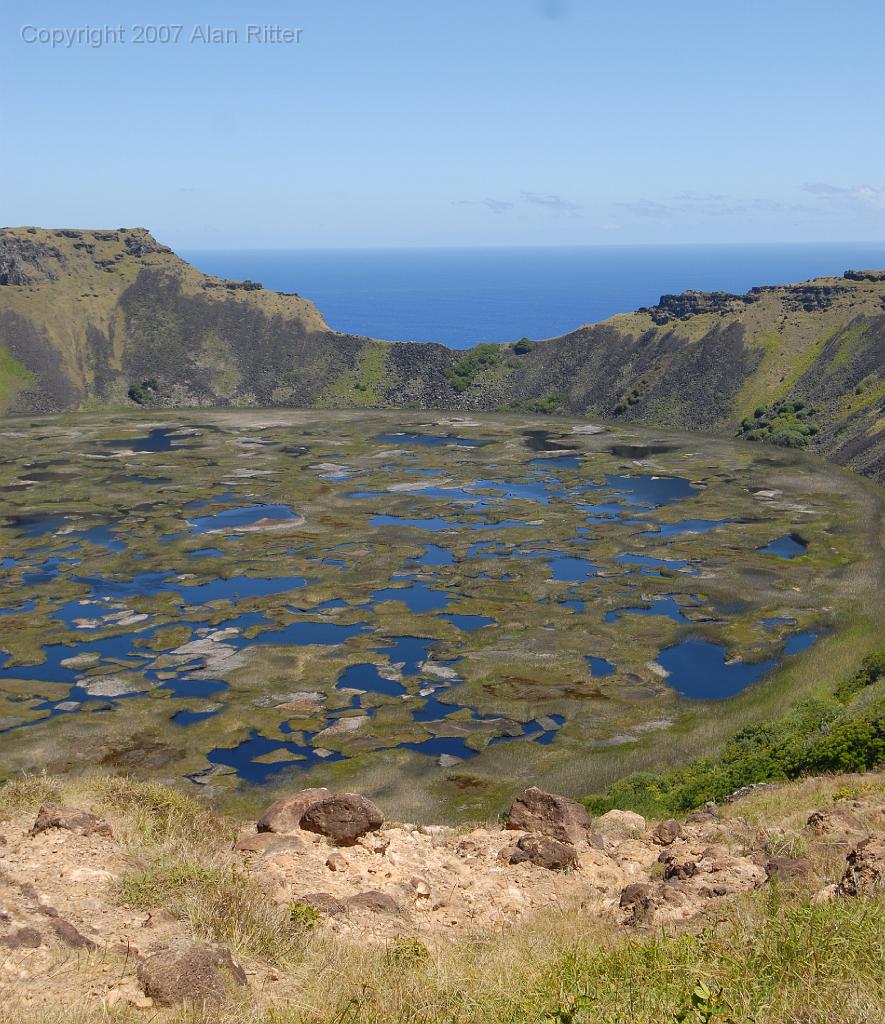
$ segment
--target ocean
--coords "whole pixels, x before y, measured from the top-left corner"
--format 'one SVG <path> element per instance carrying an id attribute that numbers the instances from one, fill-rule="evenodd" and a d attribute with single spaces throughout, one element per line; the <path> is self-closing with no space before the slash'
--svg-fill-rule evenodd
<path id="1" fill-rule="evenodd" d="M 691 289 L 742 292 L 756 285 L 800 282 L 813 277 L 839 275 L 846 269 L 885 268 L 885 243 L 837 243 L 829 244 L 779 244 L 470 248 L 234 250 L 183 251 L 180 255 L 201 270 L 225 278 L 252 279 L 273 290 L 295 292 L 314 301 L 331 327 L 340 331 L 391 340 L 435 341 L 460 349 L 480 342 L 546 338 L 571 331 L 583 324 L 656 303 L 661 295 Z"/>

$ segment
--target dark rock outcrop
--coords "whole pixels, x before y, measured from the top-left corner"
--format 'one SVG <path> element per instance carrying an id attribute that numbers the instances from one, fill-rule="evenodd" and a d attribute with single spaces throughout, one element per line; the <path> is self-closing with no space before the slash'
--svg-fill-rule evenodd
<path id="1" fill-rule="evenodd" d="M 10 233 L 0 232 L 0 285 L 20 286 L 32 284 L 43 281 L 56 281 L 65 268 L 65 257 L 56 246 L 44 242 L 18 237 Z"/>
<path id="2" fill-rule="evenodd" d="M 584 806 L 565 797 L 543 791 L 537 787 L 530 787 L 521 793 L 513 800 L 505 822 L 505 828 L 544 835 L 573 846 L 587 841 L 591 818 Z"/>

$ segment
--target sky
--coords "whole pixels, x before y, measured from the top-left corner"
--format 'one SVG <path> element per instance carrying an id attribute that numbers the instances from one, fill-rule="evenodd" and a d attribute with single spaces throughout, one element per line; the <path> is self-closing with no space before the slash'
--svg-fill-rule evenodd
<path id="1" fill-rule="evenodd" d="M 5 153 L 0 223 L 103 228 L 142 225 L 178 248 L 255 248 L 601 244 L 885 240 L 885 3 L 857 0 L 841 8 L 828 0 L 619 0 L 335 0 L 142 2 L 33 2 L 0 10 L 0 64 L 5 84 L 0 129 Z"/>

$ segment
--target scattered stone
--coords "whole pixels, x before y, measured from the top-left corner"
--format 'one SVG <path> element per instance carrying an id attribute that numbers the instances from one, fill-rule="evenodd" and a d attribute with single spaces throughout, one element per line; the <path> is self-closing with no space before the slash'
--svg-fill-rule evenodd
<path id="1" fill-rule="evenodd" d="M 625 923 L 633 925 L 638 925 L 646 922 L 650 916 L 651 908 L 651 889 L 649 885 L 644 883 L 632 883 L 624 888 L 621 892 L 618 905 L 627 912 Z"/>
<path id="2" fill-rule="evenodd" d="M 197 1005 L 216 1004 L 222 1001 L 232 985 L 243 986 L 247 983 L 246 973 L 226 947 L 199 944 L 181 948 L 164 949 L 139 962 L 137 975 L 145 994 L 162 1006 L 171 1006 L 185 1002 Z"/>
<path id="3" fill-rule="evenodd" d="M 354 895 L 347 900 L 347 907 L 366 909 L 374 913 L 394 916 L 400 914 L 400 908 L 396 901 L 391 896 L 378 890 L 371 890 Z"/>
<path id="4" fill-rule="evenodd" d="M 30 831 L 30 836 L 35 836 L 50 829 L 66 830 L 84 836 L 98 835 L 108 837 L 112 837 L 112 830 L 108 823 L 96 815 L 89 812 L 55 803 L 47 803 L 40 807 L 35 821 Z"/>
<path id="5" fill-rule="evenodd" d="M 591 818 L 586 809 L 580 804 L 565 797 L 545 792 L 537 787 L 530 787 L 518 795 L 512 803 L 504 826 L 509 829 L 541 834 L 574 846 L 587 841 Z"/>
<path id="6" fill-rule="evenodd" d="M 83 652 L 76 655 L 61 660 L 60 665 L 65 668 L 71 669 L 76 671 L 85 670 L 98 664 L 100 660 L 100 654 L 96 652 Z"/>
<path id="7" fill-rule="evenodd" d="M 276 801 L 266 808 L 257 824 L 257 832 L 262 833 L 268 832 L 277 833 L 293 832 L 300 827 L 301 818 L 310 807 L 331 795 L 327 788 L 313 788 L 302 790 Z"/>
<path id="8" fill-rule="evenodd" d="M 270 832 L 261 832 L 246 836 L 238 840 L 235 845 L 236 852 L 256 853 L 271 856 L 283 853 L 291 853 L 303 849 L 304 843 L 296 836 L 281 835 Z"/>
<path id="9" fill-rule="evenodd" d="M 36 928 L 30 927 L 21 927 L 7 935 L 0 938 L 0 946 L 13 950 L 23 948 L 37 948 L 41 945 L 43 940 L 41 934 Z"/>
<path id="10" fill-rule="evenodd" d="M 366 798 L 356 794 L 345 793 L 328 796 L 312 804 L 301 818 L 301 827 L 309 831 L 316 832 L 329 838 L 340 845 L 351 845 L 362 835 L 380 828 L 383 823 L 383 814 L 377 806 Z"/>
<path id="11" fill-rule="evenodd" d="M 150 688 L 146 680 L 118 675 L 106 675 L 94 677 L 83 677 L 78 680 L 78 684 L 91 696 L 114 698 L 138 693 Z"/>
<path id="12" fill-rule="evenodd" d="M 505 850 L 504 854 L 508 862 L 513 865 L 526 862 L 551 870 L 560 870 L 574 866 L 578 860 L 575 847 L 548 836 L 538 835 L 529 835 L 520 838 L 514 846 Z"/>
<path id="13" fill-rule="evenodd" d="M 675 856 L 667 853 L 664 857 L 664 879 L 668 881 L 671 880 L 685 880 L 691 878 L 698 873 L 698 864 L 693 860 L 688 859 L 680 860 Z"/>
<path id="14" fill-rule="evenodd" d="M 342 854 L 338 853 L 332 853 L 327 859 L 325 863 L 327 868 L 331 871 L 336 872 L 343 872 L 347 870 L 348 866 L 348 862 Z"/>
<path id="15" fill-rule="evenodd" d="M 59 939 L 67 945 L 73 948 L 80 948 L 91 949 L 96 948 L 96 943 L 92 940 L 85 936 L 71 923 L 57 916 L 50 917 L 50 924 L 56 935 Z"/>
<path id="16" fill-rule="evenodd" d="M 211 764 L 198 771 L 186 775 L 186 777 L 196 784 L 203 786 L 207 785 L 213 781 L 216 777 L 231 774 L 235 774 L 235 769 L 229 766 L 218 764 Z"/>
<path id="17" fill-rule="evenodd" d="M 409 879 L 409 884 L 418 896 L 424 898 L 429 898 L 431 894 L 431 887 L 425 879 L 418 877 L 413 877 Z"/>
<path id="18" fill-rule="evenodd" d="M 329 916 L 338 916 L 344 913 L 347 909 L 346 904 L 329 893 L 325 892 L 316 892 L 302 895 L 298 898 L 298 902 L 305 903 L 312 907 L 320 913 Z"/>

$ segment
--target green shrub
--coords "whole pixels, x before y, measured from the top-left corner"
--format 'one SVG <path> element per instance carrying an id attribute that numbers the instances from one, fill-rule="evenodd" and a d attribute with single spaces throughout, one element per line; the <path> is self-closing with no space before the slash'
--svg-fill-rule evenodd
<path id="1" fill-rule="evenodd" d="M 446 372 L 447 379 L 456 392 L 463 393 L 473 384 L 481 372 L 497 364 L 500 360 L 499 347 L 493 344 L 482 343 L 469 350 L 451 367 Z"/>
<path id="2" fill-rule="evenodd" d="M 746 417 L 742 420 L 737 434 L 746 440 L 768 442 L 782 447 L 802 448 L 807 446 L 810 438 L 819 432 L 818 426 L 810 421 L 818 410 L 807 407 L 803 400 L 779 402 L 767 408 L 760 406 L 755 409 L 752 417 Z"/>
<path id="3" fill-rule="evenodd" d="M 311 929 L 316 927 L 320 920 L 320 915 L 316 908 L 310 904 L 299 900 L 293 900 L 289 906 L 289 915 L 291 923 L 299 928 L 307 929 Z"/>
<path id="4" fill-rule="evenodd" d="M 852 676 L 838 684 L 834 693 L 835 698 L 841 702 L 846 703 L 862 690 L 872 685 L 885 676 L 885 651 L 868 654 L 863 660 L 859 669 Z"/>

